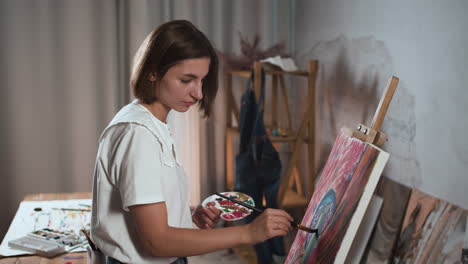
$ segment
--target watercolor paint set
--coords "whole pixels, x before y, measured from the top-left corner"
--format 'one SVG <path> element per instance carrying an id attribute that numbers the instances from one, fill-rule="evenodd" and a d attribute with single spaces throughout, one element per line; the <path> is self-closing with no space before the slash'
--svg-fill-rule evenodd
<path id="1" fill-rule="evenodd" d="M 78 235 L 73 232 L 54 230 L 47 228 L 37 230 L 29 233 L 25 236 L 14 240 L 9 241 L 8 245 L 12 248 L 29 251 L 38 255 L 48 257 L 52 257 L 56 255 L 70 251 L 73 249 L 86 243 L 81 236 Z"/>
<path id="2" fill-rule="evenodd" d="M 65 246 L 56 242 L 44 239 L 31 236 L 25 236 L 8 242 L 8 246 L 14 249 L 22 250 L 31 252 L 38 255 L 46 257 L 53 257 L 60 254 L 67 252 Z"/>
<path id="3" fill-rule="evenodd" d="M 44 228 L 44 229 L 33 231 L 27 235 L 32 236 L 38 238 L 54 241 L 63 245 L 66 246 L 72 247 L 83 243 L 83 238 L 76 234 L 72 231 L 65 231 L 53 230 L 48 228 Z"/>

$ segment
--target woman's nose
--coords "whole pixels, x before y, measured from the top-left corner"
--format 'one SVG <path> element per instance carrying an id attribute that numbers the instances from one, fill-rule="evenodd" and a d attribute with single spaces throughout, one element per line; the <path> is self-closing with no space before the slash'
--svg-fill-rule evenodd
<path id="1" fill-rule="evenodd" d="M 202 89 L 203 85 L 202 81 L 198 81 L 200 82 L 196 82 L 194 86 L 195 86 L 193 90 L 192 95 L 196 100 L 201 100 L 203 97 Z"/>

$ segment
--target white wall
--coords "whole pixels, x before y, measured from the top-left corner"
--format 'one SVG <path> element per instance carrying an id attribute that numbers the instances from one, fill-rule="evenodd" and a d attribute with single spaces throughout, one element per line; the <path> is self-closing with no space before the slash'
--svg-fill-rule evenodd
<path id="1" fill-rule="evenodd" d="M 466 192 L 468 185 L 468 141 L 466 136 L 468 128 L 468 15 L 468 1 L 373 1 L 365 0 L 343 1 L 305 1 L 296 1 L 295 41 L 301 67 L 309 59 L 319 59 L 321 70 L 319 78 L 318 97 L 320 108 L 317 114 L 321 120 L 318 138 L 323 143 L 320 149 L 327 149 L 331 142 L 335 128 L 345 124 L 351 126 L 364 121 L 369 124 L 387 79 L 392 75 L 400 77 L 400 83 L 386 119 L 383 130 L 389 135 L 389 141 L 384 148 L 391 153 L 390 161 L 384 173 L 388 177 L 468 209 L 468 196 Z"/>

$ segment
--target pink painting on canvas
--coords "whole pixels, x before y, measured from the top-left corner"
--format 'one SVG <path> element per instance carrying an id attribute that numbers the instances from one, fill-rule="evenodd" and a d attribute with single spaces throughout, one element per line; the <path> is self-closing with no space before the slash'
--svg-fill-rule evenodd
<path id="1" fill-rule="evenodd" d="M 358 203 L 366 183 L 370 171 L 379 151 L 366 143 L 357 139 L 351 137 L 342 130 L 339 134 L 333 147 L 301 224 L 308 227 L 319 230 L 319 236 L 299 230 L 285 263 L 332 263 L 335 257 L 354 211 Z"/>

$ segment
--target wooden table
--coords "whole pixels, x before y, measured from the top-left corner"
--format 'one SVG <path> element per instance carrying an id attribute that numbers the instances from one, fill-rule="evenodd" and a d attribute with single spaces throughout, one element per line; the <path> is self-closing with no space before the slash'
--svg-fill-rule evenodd
<path id="1" fill-rule="evenodd" d="M 10 257 L 0 257 L 0 264 L 54 264 L 87 264 L 87 257 L 86 252 L 80 252 L 78 253 L 69 253 L 65 254 L 52 258 L 46 258 L 35 255 L 26 255 Z M 84 199 L 91 199 L 91 193 L 42 193 L 38 194 L 29 195 L 25 197 L 24 201 L 36 201 L 59 200 Z"/>

